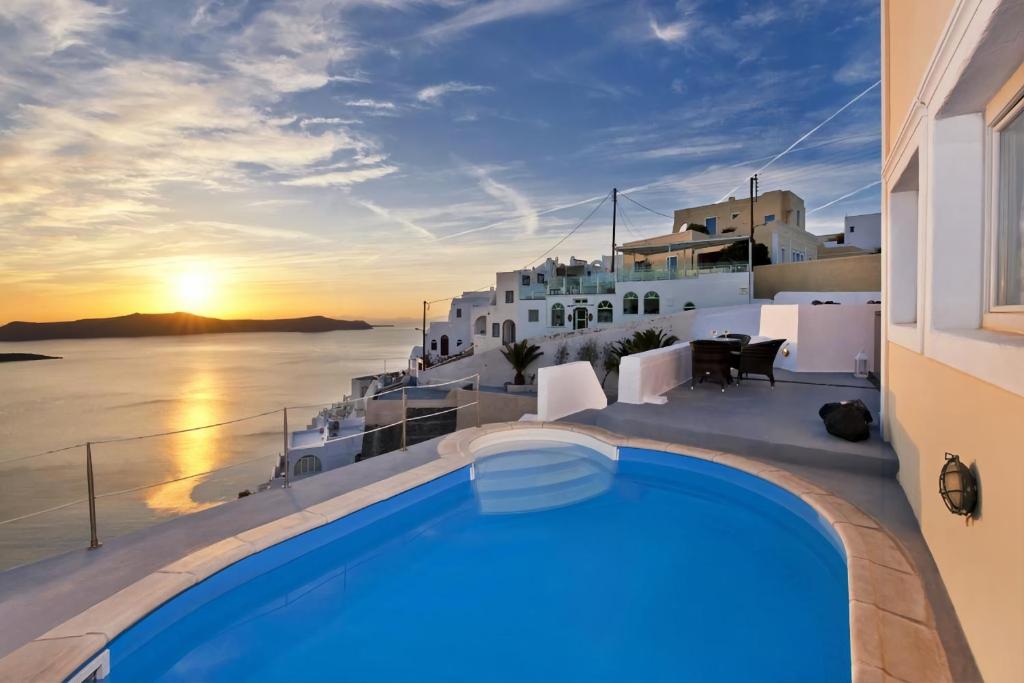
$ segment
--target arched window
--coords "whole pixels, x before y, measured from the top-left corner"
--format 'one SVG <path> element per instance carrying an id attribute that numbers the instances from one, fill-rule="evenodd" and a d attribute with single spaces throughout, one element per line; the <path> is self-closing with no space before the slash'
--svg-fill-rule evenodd
<path id="1" fill-rule="evenodd" d="M 309 454 L 301 457 L 294 465 L 294 475 L 299 476 L 316 473 L 322 471 L 322 465 L 320 459 L 313 455 Z"/>
<path id="2" fill-rule="evenodd" d="M 432 339 L 430 343 L 430 346 L 432 351 L 436 351 L 437 349 L 437 341 L 436 339 Z"/>
<path id="3" fill-rule="evenodd" d="M 516 337 L 515 322 L 511 320 L 505 320 L 502 326 L 502 344 L 510 344 L 515 343 Z"/>
<path id="4" fill-rule="evenodd" d="M 475 322 L 475 335 L 486 335 L 487 331 L 487 319 L 485 315 L 478 317 Z"/>
<path id="5" fill-rule="evenodd" d="M 638 295 L 633 292 L 627 292 L 623 298 L 623 314 L 628 315 L 636 315 L 639 311 L 639 302 Z"/>
<path id="6" fill-rule="evenodd" d="M 597 323 L 609 323 L 613 322 L 613 306 L 611 302 L 607 301 L 601 301 L 597 307 Z"/>
<path id="7" fill-rule="evenodd" d="M 563 327 L 565 324 L 565 309 L 563 304 L 559 303 L 555 303 L 551 309 L 551 327 Z"/>
<path id="8" fill-rule="evenodd" d="M 693 310 L 696 308 L 695 304 L 691 301 L 687 301 L 684 306 L 684 311 L 688 311 Z"/>
<path id="9" fill-rule="evenodd" d="M 660 298 L 658 293 L 652 291 L 646 293 L 644 297 L 644 314 L 659 314 L 660 310 Z"/>

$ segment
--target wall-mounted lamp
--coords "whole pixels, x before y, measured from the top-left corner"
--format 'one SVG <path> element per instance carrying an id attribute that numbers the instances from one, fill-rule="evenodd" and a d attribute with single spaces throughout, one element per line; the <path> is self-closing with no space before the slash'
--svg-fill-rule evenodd
<path id="1" fill-rule="evenodd" d="M 790 355 L 790 350 L 789 345 L 787 345 L 783 347 L 782 351 L 782 355 L 785 357 L 789 357 Z"/>
<path id="2" fill-rule="evenodd" d="M 976 507 L 977 501 L 977 481 L 968 467 L 962 463 L 957 454 L 945 453 L 945 462 L 940 473 L 939 482 L 939 492 L 947 508 L 954 514 L 971 517 Z"/>

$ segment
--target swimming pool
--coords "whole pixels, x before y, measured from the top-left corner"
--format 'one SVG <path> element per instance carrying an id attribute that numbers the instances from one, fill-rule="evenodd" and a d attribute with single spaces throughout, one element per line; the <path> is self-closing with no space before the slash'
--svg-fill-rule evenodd
<path id="1" fill-rule="evenodd" d="M 558 442 L 497 447 L 477 454 L 477 463 L 246 558 L 172 599 L 111 642 L 111 681 L 788 681 L 850 681 L 850 651 L 847 574 L 842 545 L 816 512 L 792 494 L 747 473 L 702 460 L 648 450 L 619 448 L 616 460 L 586 448 Z"/>

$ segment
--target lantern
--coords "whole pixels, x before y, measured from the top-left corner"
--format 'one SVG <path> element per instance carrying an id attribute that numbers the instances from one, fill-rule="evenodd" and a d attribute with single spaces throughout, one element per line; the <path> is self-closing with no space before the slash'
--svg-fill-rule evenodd
<path id="1" fill-rule="evenodd" d="M 944 503 L 953 514 L 969 516 L 974 512 L 977 502 L 977 482 L 969 468 L 961 462 L 957 454 L 945 453 L 946 460 L 940 473 L 939 482 L 939 491 Z"/>
<path id="2" fill-rule="evenodd" d="M 862 349 L 854 358 L 854 376 L 860 378 L 868 378 L 868 357 Z"/>

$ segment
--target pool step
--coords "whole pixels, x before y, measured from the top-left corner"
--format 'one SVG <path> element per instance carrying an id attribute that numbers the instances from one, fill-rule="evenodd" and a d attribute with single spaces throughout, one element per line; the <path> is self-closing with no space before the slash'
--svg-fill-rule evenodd
<path id="1" fill-rule="evenodd" d="M 560 449 L 549 449 L 499 454 L 477 460 L 474 487 L 482 512 L 489 514 L 521 513 L 555 508 L 577 503 L 603 493 L 611 486 L 615 465 L 599 454 L 585 455 Z"/>

